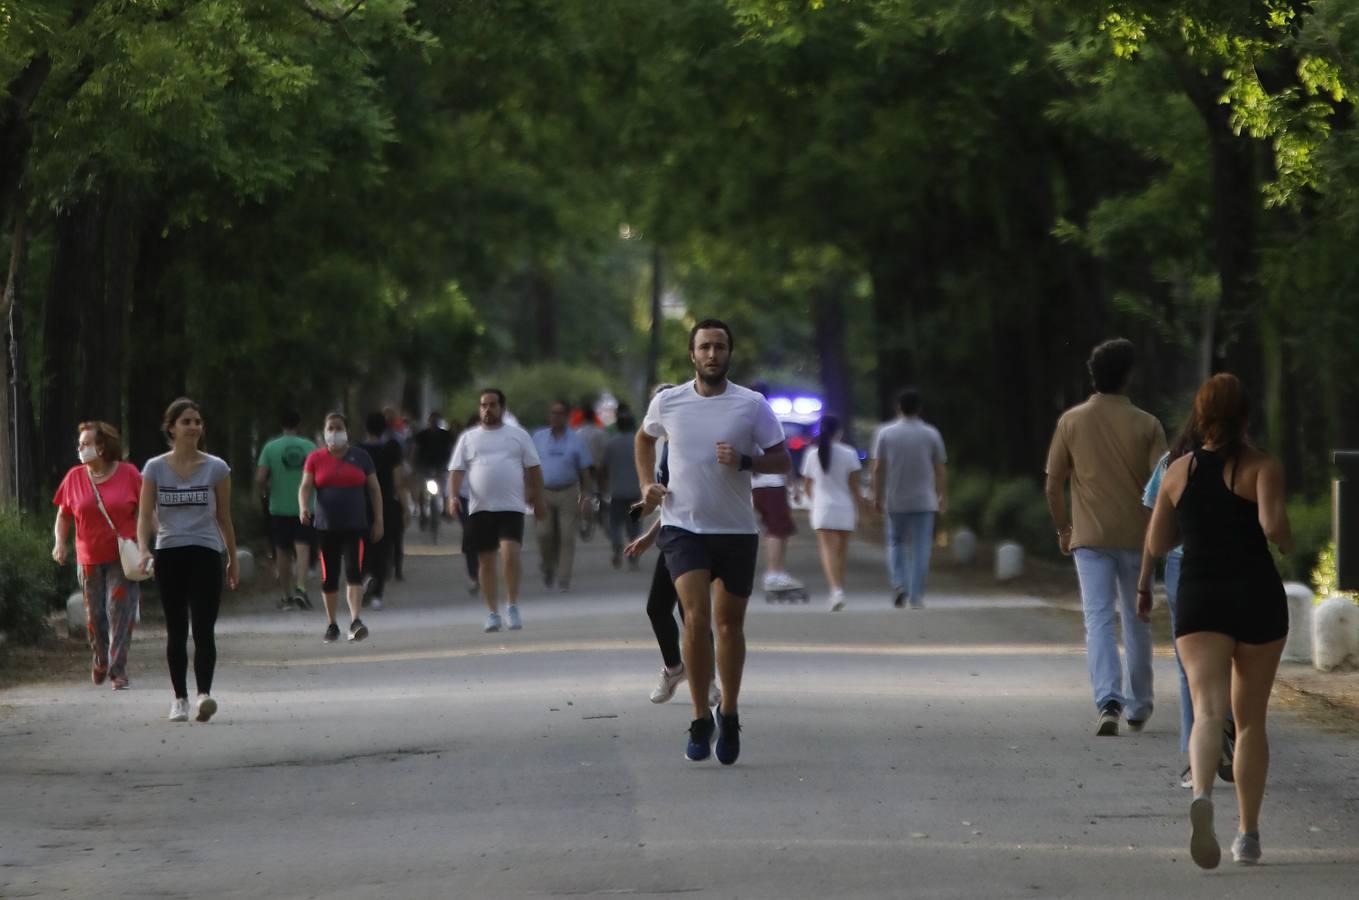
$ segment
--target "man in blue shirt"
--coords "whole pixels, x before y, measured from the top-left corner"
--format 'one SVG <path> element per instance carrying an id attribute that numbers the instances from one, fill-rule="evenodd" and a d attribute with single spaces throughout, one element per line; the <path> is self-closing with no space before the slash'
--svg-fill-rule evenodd
<path id="1" fill-rule="evenodd" d="M 548 417 L 549 426 L 538 430 L 532 436 L 542 464 L 545 515 L 537 520 L 537 531 L 544 585 L 550 589 L 555 585 L 563 592 L 568 592 L 572 572 L 576 535 L 583 504 L 589 496 L 592 459 L 588 449 L 578 435 L 568 428 L 569 407 L 561 400 L 550 405 Z"/>

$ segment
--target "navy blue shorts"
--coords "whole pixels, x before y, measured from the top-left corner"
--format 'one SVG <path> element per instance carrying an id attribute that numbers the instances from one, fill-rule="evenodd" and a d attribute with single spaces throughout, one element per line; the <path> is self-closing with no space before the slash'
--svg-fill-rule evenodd
<path id="1" fill-rule="evenodd" d="M 753 590 L 759 543 L 758 534 L 700 534 L 672 526 L 662 526 L 656 543 L 664 555 L 666 566 L 674 580 L 689 571 L 708 570 L 712 581 L 721 580 L 727 592 L 737 597 L 748 598 Z"/>

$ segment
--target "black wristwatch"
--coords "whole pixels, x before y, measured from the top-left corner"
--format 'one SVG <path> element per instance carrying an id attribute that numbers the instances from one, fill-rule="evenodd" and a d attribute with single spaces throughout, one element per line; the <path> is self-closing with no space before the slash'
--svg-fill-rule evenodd
<path id="1" fill-rule="evenodd" d="M 752 470 L 754 462 L 753 457 L 749 455 L 741 454 L 738 470 L 742 471 Z"/>

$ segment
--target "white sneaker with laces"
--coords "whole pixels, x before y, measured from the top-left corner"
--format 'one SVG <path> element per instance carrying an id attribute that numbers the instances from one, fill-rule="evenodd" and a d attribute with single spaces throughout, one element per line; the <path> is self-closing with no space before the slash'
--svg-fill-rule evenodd
<path id="1" fill-rule="evenodd" d="M 172 702 L 172 704 L 168 718 L 170 722 L 186 722 L 188 719 L 188 698 L 175 698 Z"/>
<path id="2" fill-rule="evenodd" d="M 665 667 L 661 671 L 657 686 L 650 692 L 650 702 L 659 704 L 667 702 L 672 698 L 678 686 L 686 680 L 686 671 L 682 663 L 673 674 Z"/>
<path id="3" fill-rule="evenodd" d="M 501 631 L 502 621 L 498 613 L 492 612 L 487 615 L 483 625 L 483 631 L 488 633 Z"/>
<path id="4" fill-rule="evenodd" d="M 829 608 L 832 613 L 844 609 L 846 605 L 846 601 L 844 593 L 842 589 L 836 589 L 831 594 L 829 602 Z"/>
<path id="5" fill-rule="evenodd" d="M 507 612 L 508 626 L 509 630 L 521 630 L 523 626 L 517 604 L 508 605 Z"/>

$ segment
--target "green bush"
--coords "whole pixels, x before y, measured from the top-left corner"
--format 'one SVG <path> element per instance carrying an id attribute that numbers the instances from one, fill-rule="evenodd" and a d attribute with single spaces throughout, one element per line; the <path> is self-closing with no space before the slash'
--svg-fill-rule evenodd
<path id="1" fill-rule="evenodd" d="M 1320 603 L 1333 597 L 1342 596 L 1359 603 L 1359 594 L 1340 592 L 1337 588 L 1337 575 L 1334 543 L 1327 542 L 1318 554 L 1316 564 L 1311 573 L 1311 585 L 1315 595 L 1315 602 Z"/>
<path id="2" fill-rule="evenodd" d="M 1287 555 L 1275 553 L 1280 575 L 1287 581 L 1305 581 L 1317 568 L 1320 555 L 1330 545 L 1331 531 L 1331 501 L 1329 497 L 1312 500 L 1295 500 L 1287 503 L 1287 513 L 1296 544 L 1294 552 Z"/>
<path id="3" fill-rule="evenodd" d="M 1019 478 L 1001 482 L 995 486 L 982 517 L 982 534 L 991 539 L 1016 541 L 1032 552 L 1051 552 L 1056 545 L 1053 539 L 1049 513 L 1043 492 L 1033 479 Z"/>
<path id="4" fill-rule="evenodd" d="M 949 518 L 954 526 L 966 526 L 978 534 L 982 533 L 984 513 L 993 493 L 993 481 L 988 475 L 975 472 L 961 472 L 950 478 L 948 502 Z"/>
<path id="5" fill-rule="evenodd" d="M 594 367 L 553 363 L 544 363 L 504 371 L 454 393 L 443 415 L 449 422 L 461 427 L 478 408 L 480 390 L 485 386 L 497 387 L 505 393 L 507 406 L 524 428 L 530 431 L 546 424 L 547 409 L 554 401 L 561 400 L 573 405 L 585 396 L 597 396 L 606 390 L 612 393 L 620 403 L 631 407 L 639 423 L 645 412 L 643 398 L 634 397 L 622 380 Z"/>
<path id="6" fill-rule="evenodd" d="M 11 508 L 0 508 L 0 630 L 16 643 L 32 643 L 44 634 L 47 610 L 61 605 L 60 581 L 57 568 L 51 558 L 52 539 L 50 533 L 31 517 Z"/>

